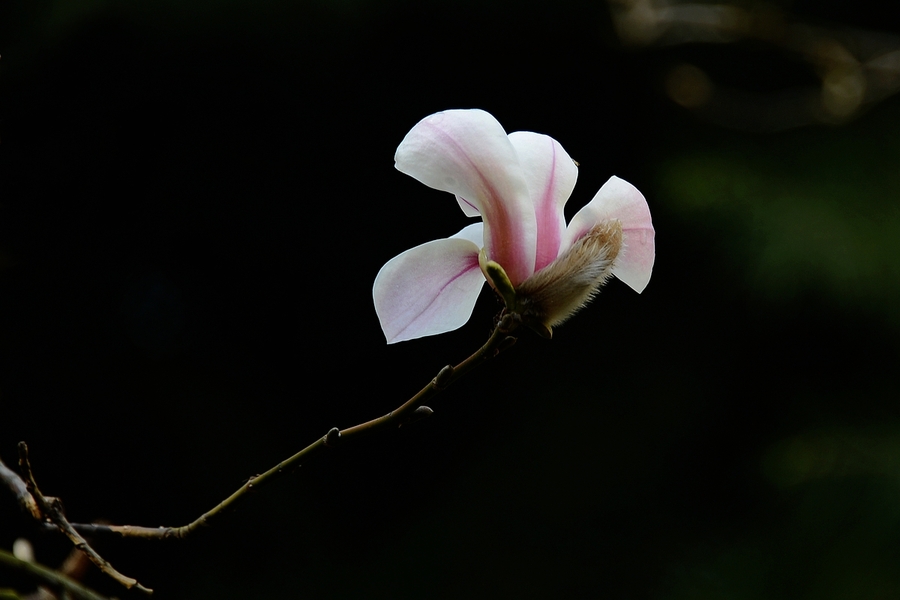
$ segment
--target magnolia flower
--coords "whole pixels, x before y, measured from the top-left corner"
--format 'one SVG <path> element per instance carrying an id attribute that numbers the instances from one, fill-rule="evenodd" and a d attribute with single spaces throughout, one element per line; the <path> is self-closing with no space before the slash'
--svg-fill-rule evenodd
<path id="1" fill-rule="evenodd" d="M 589 301 L 612 274 L 640 293 L 649 281 L 654 260 L 654 231 L 646 200 L 634 186 L 616 177 L 610 178 L 566 227 L 563 209 L 576 183 L 577 166 L 558 142 L 548 136 L 530 132 L 516 132 L 508 135 L 492 115 L 480 110 L 452 110 L 430 115 L 415 125 L 398 147 L 395 157 L 395 168 L 431 187 L 454 194 L 465 215 L 482 217 L 482 222 L 470 225 L 451 237 L 428 242 L 400 254 L 382 267 L 375 280 L 373 294 L 376 311 L 389 344 L 450 331 L 468 322 L 485 279 L 503 297 L 508 310 L 518 312 L 526 323 L 545 335 Z"/>

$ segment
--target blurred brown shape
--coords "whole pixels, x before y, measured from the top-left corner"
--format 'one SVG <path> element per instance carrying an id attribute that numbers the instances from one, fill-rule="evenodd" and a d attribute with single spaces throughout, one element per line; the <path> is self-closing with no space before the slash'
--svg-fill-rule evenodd
<path id="1" fill-rule="evenodd" d="M 767 4 L 704 4 L 671 0 L 608 0 L 618 38 L 626 46 L 667 46 L 691 43 L 731 43 L 750 40 L 774 47 L 784 52 L 786 60 L 800 59 L 809 64 L 820 84 L 818 88 L 802 87 L 775 92 L 755 92 L 732 89 L 717 85 L 712 77 L 695 65 L 681 64 L 671 69 L 666 77 L 665 91 L 672 100 L 707 120 L 726 126 L 744 129 L 773 131 L 815 123 L 842 123 L 856 116 L 866 107 L 900 91 L 900 36 L 848 28 L 827 29 L 799 23 L 778 8 Z"/>

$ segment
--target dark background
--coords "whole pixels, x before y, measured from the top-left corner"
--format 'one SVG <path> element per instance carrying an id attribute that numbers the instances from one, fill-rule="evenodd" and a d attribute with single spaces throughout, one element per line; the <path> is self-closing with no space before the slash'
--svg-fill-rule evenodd
<path id="1" fill-rule="evenodd" d="M 167 598 L 894 598 L 900 596 L 900 415 L 897 373 L 900 321 L 900 102 L 890 97 L 839 123 L 752 134 L 708 123 L 665 97 L 665 72 L 680 61 L 700 62 L 725 84 L 753 92 L 816 84 L 816 73 L 796 58 L 756 43 L 622 48 L 604 2 L 428 2 L 386 1 L 58 2 L 3 3 L 0 20 L 0 459 L 13 466 L 17 441 L 27 441 L 43 492 L 62 497 L 71 520 L 155 526 L 187 524 L 242 484 L 336 426 L 345 427 L 386 413 L 424 385 L 443 365 L 463 359 L 486 339 L 499 306 L 485 291 L 469 324 L 450 334 L 386 346 L 371 304 L 371 285 L 381 264 L 408 247 L 454 233 L 467 223 L 452 199 L 393 170 L 392 155 L 403 136 L 421 117 L 446 108 L 479 107 L 493 113 L 508 131 L 533 130 L 553 135 L 581 165 L 570 217 L 613 173 L 635 184 L 648 198 L 657 232 L 657 262 L 651 283 L 640 297 L 617 281 L 548 342 L 524 333 L 517 346 L 437 398 L 431 419 L 331 451 L 253 497 L 215 527 L 183 542 L 103 542 L 97 547 L 116 567 Z M 890 2 L 781 2 L 797 20 L 825 27 L 886 28 Z M 27 536 L 44 564 L 57 565 L 68 551 L 64 540 L 38 531 L 0 489 L 0 547 Z M 85 581 L 105 594 L 133 597 L 94 572 Z M 28 587 L 0 567 L 0 586 Z"/>

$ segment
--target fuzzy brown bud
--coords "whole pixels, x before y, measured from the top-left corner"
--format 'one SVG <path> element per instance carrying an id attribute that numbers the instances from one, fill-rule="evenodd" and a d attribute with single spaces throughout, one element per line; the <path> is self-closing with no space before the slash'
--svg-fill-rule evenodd
<path id="1" fill-rule="evenodd" d="M 613 220 L 599 223 L 548 266 L 532 275 L 516 288 L 516 303 L 518 311 L 526 322 L 530 322 L 545 335 L 549 336 L 553 326 L 559 325 L 588 303 L 611 276 L 613 264 L 623 246 L 623 234 L 621 222 Z"/>

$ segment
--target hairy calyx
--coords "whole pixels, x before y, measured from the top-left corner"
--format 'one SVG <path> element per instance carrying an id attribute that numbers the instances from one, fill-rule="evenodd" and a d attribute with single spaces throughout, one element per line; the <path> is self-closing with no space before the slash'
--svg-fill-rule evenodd
<path id="1" fill-rule="evenodd" d="M 596 225 L 553 262 L 524 281 L 516 289 L 514 310 L 520 314 L 525 322 L 531 325 L 541 333 L 549 337 L 553 327 L 565 321 L 588 303 L 611 276 L 614 262 L 623 247 L 622 224 L 617 220 L 607 220 Z"/>

